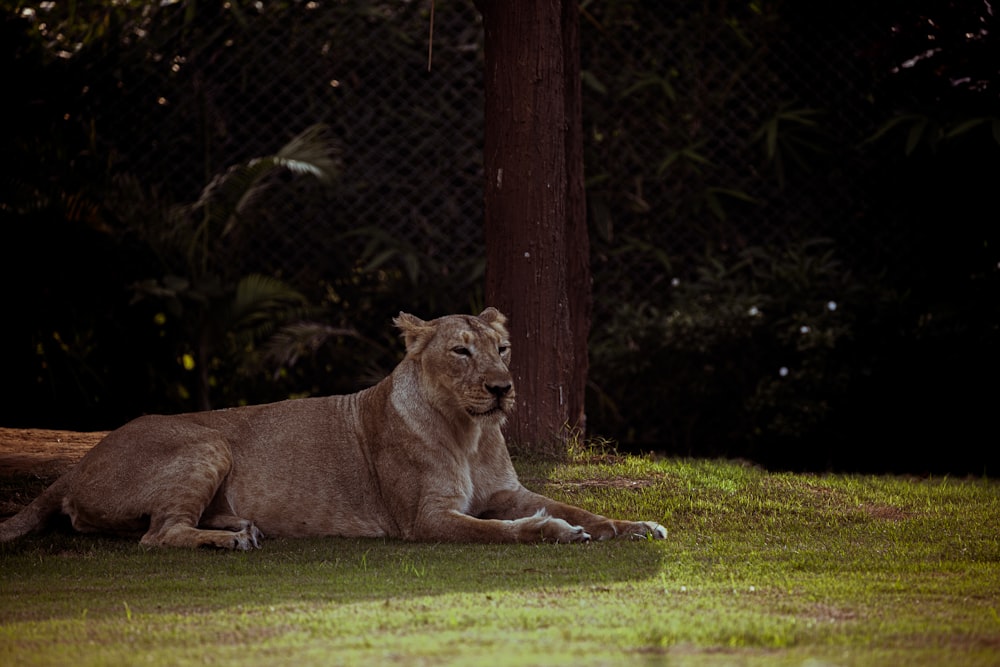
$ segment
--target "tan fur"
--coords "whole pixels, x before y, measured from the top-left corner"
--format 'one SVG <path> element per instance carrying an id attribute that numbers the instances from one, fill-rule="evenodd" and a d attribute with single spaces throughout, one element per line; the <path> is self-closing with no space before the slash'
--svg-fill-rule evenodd
<path id="1" fill-rule="evenodd" d="M 248 550 L 260 546 L 262 536 L 299 537 L 311 536 L 386 537 L 430 541 L 494 542 L 581 541 L 619 536 L 665 537 L 665 530 L 656 523 L 614 521 L 527 491 L 517 480 L 500 428 L 515 399 L 508 366 L 510 351 L 504 316 L 491 307 L 478 316 L 453 315 L 426 322 L 403 312 L 394 320 L 405 338 L 406 356 L 390 375 L 374 387 L 352 395 L 294 400 L 264 405 L 171 416 L 143 416 L 110 433 L 75 466 L 19 514 L 0 525 L 0 542 L 41 529 L 52 515 L 65 513 L 78 531 L 138 535 L 144 545 L 185 547 L 210 546 Z"/>

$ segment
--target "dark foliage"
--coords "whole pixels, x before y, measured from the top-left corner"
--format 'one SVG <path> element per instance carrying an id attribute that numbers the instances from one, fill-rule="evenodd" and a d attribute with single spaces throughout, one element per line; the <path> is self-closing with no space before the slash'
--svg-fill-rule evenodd
<path id="1" fill-rule="evenodd" d="M 1000 372 L 1000 199 L 1000 62 L 995 7 L 984 1 L 641 3 L 581 3 L 586 170 L 595 300 L 588 427 L 629 447 L 700 456 L 742 456 L 777 467 L 997 474 L 994 413 Z M 402 308 L 425 316 L 481 308 L 482 304 L 480 29 L 471 3 L 437 2 L 434 68 L 426 71 L 427 8 L 421 4 L 353 0 L 336 3 L 48 3 L 44 22 L 30 15 L 31 3 L 2 3 L 0 39 L 7 122 L 0 138 L 0 275 L 4 287 L 2 425 L 107 429 L 141 413 L 195 409 L 195 375 L 206 369 L 211 403 L 218 406 L 359 389 L 382 376 L 401 353 L 389 319 Z M 214 281 L 193 280 L 151 230 L 232 166 L 275 152 L 302 129 L 326 122 L 342 149 L 343 171 L 331 187 L 289 174 L 275 179 L 233 236 L 213 246 Z M 254 275 L 276 280 L 304 298 L 303 319 L 276 317 L 266 325 L 281 336 L 220 334 L 207 358 L 198 359 L 195 333 Z"/>

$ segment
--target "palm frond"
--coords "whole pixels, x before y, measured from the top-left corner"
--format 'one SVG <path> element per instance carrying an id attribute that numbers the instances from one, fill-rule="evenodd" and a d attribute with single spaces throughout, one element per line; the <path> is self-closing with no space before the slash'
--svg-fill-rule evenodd
<path id="1" fill-rule="evenodd" d="M 271 337 L 263 347 L 264 360 L 278 369 L 293 366 L 302 358 L 313 354 L 330 339 L 341 337 L 359 337 L 359 333 L 354 328 L 340 328 L 313 321 L 301 321 L 284 326 Z"/>
<path id="2" fill-rule="evenodd" d="M 299 292 L 280 279 L 260 274 L 252 274 L 242 278 L 238 283 L 229 306 L 228 318 L 233 329 L 259 333 L 262 327 L 273 328 L 276 322 L 281 322 L 303 314 L 308 307 L 308 300 Z"/>
<path id="3" fill-rule="evenodd" d="M 188 253 L 194 266 L 199 266 L 204 258 L 198 259 L 214 240 L 228 236 L 257 202 L 276 172 L 285 170 L 314 177 L 324 184 L 330 184 L 339 173 L 339 148 L 325 125 L 314 125 L 293 138 L 274 155 L 255 158 L 232 167 L 214 177 L 203 190 L 197 201 L 185 207 L 193 224 Z"/>
<path id="4" fill-rule="evenodd" d="M 295 137 L 275 155 L 277 164 L 296 173 L 311 174 L 325 184 L 330 184 L 340 173 L 339 147 L 327 125 L 318 124 L 310 127 Z"/>

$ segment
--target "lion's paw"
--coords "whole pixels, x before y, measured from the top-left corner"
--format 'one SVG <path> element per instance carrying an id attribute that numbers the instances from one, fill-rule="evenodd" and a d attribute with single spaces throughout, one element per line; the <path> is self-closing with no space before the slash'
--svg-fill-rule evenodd
<path id="1" fill-rule="evenodd" d="M 543 508 L 531 516 L 515 521 L 519 525 L 520 533 L 524 541 L 551 541 L 563 543 L 574 542 L 588 542 L 592 537 L 583 527 L 570 524 L 566 520 L 550 516 Z"/>
<path id="2" fill-rule="evenodd" d="M 234 541 L 233 548 L 237 550 L 248 551 L 262 547 L 263 535 L 261 532 L 254 524 L 250 523 L 247 527 L 240 531 L 234 533 Z"/>
<path id="3" fill-rule="evenodd" d="M 591 540 L 591 536 L 583 527 L 570 524 L 563 519 L 555 518 L 550 518 L 549 524 L 558 526 L 558 536 L 552 539 L 558 542 L 586 542 Z"/>
<path id="4" fill-rule="evenodd" d="M 639 532 L 634 533 L 634 537 L 642 539 L 666 539 L 667 535 L 667 531 L 665 527 L 656 522 L 644 521 L 637 524 L 641 527 Z"/>

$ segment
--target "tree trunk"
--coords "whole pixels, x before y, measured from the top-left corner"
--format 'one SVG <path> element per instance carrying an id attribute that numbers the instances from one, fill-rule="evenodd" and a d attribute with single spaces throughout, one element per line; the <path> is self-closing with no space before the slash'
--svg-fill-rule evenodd
<path id="1" fill-rule="evenodd" d="M 485 28 L 485 234 L 487 250 L 486 299 L 509 316 L 513 348 L 512 368 L 518 395 L 517 410 L 508 427 L 509 438 L 520 446 L 548 450 L 564 436 L 566 428 L 584 427 L 584 395 L 587 370 L 587 341 L 590 323 L 590 276 L 583 179 L 578 7 L 575 0 L 477 0 Z"/>

